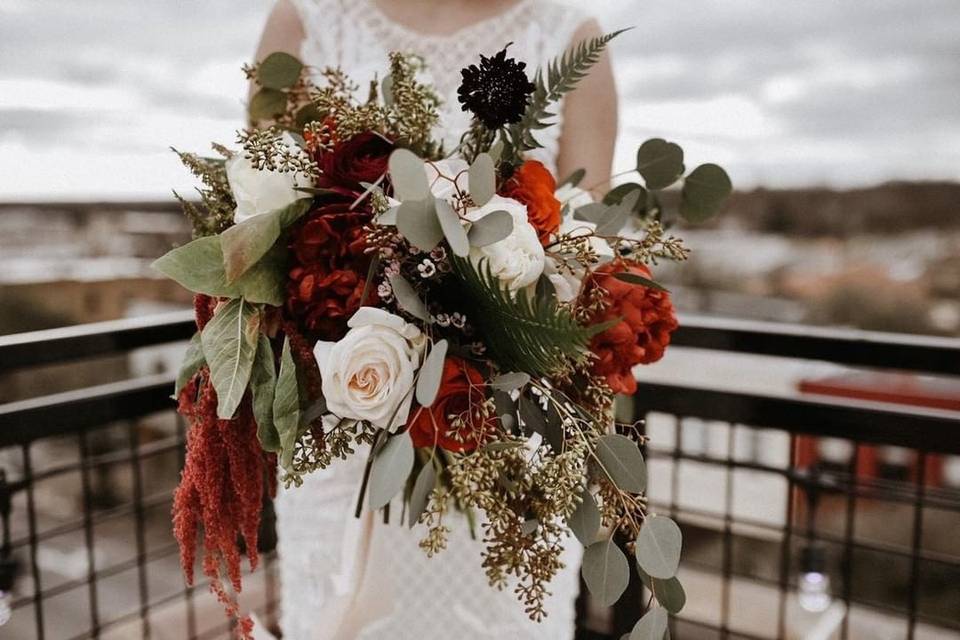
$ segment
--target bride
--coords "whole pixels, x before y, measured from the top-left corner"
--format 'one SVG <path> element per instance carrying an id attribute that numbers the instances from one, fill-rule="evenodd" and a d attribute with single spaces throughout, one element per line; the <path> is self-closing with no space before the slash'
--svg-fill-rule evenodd
<path id="1" fill-rule="evenodd" d="M 353 514 L 365 456 L 358 455 L 307 478 L 302 488 L 281 492 L 276 502 L 282 587 L 282 626 L 284 640 L 561 639 L 573 639 L 582 547 L 572 538 L 563 558 L 566 566 L 552 582 L 546 620 L 531 622 L 509 588 L 499 592 L 488 585 L 481 563 L 482 542 L 471 539 L 467 523 L 453 527 L 446 550 L 429 559 L 417 544 L 423 533 L 364 512 L 358 520 Z M 571 7 L 540 0 L 278 0 L 270 15 L 257 52 L 257 60 L 275 51 L 287 51 L 317 69 L 337 65 L 362 87 L 383 67 L 389 51 L 411 51 L 425 58 L 429 78 L 442 98 L 439 136 L 449 150 L 458 143 L 454 132 L 466 130 L 469 119 L 456 102 L 461 68 L 510 44 L 510 55 L 527 62 L 529 72 L 561 53 L 569 44 L 601 34 L 598 24 Z M 533 154 L 561 178 L 581 167 L 587 171 L 582 184 L 594 185 L 609 177 L 617 122 L 615 89 L 609 61 L 604 59 L 565 101 L 558 115 L 563 124 L 543 130 L 539 136 L 544 148 Z M 256 637 L 272 637 L 259 627 Z"/>

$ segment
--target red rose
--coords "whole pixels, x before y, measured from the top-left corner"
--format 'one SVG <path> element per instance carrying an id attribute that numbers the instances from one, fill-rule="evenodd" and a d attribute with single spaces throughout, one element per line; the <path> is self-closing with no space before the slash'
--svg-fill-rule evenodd
<path id="1" fill-rule="evenodd" d="M 620 272 L 631 272 L 647 278 L 651 277 L 649 269 L 640 263 L 629 261 L 618 261 L 601 266 L 590 277 L 587 287 L 600 287 L 606 292 L 607 308 L 592 320 L 597 323 L 619 318 L 621 322 L 595 336 L 591 343 L 591 351 L 598 356 L 593 367 L 593 373 L 605 378 L 609 387 L 617 393 L 632 394 L 636 391 L 636 382 L 631 371 L 635 365 L 652 363 L 660 359 L 670 341 L 670 335 L 678 326 L 672 303 L 667 292 L 621 281 L 609 274 Z"/>
<path id="2" fill-rule="evenodd" d="M 287 310 L 311 337 L 336 341 L 345 334 L 347 321 L 360 306 L 370 259 L 364 251 L 366 247 L 363 227 L 371 218 L 367 211 L 349 211 L 350 201 L 338 201 L 321 204 L 289 231 L 289 247 L 291 251 L 291 266 L 287 288 Z M 376 291 L 371 287 L 366 304 L 377 303 Z"/>
<path id="3" fill-rule="evenodd" d="M 317 159 L 322 173 L 317 182 L 319 187 L 336 190 L 344 195 L 356 195 L 364 191 L 361 182 L 374 183 L 387 171 L 388 158 L 394 148 L 393 144 L 381 136 L 370 132 L 363 132 L 344 141 L 337 141 L 332 150 L 322 152 Z"/>
<path id="4" fill-rule="evenodd" d="M 550 235 L 558 231 L 561 220 L 561 205 L 555 196 L 556 180 L 541 162 L 529 159 L 501 186 L 500 195 L 516 199 L 526 206 L 530 224 L 535 228 L 542 243 L 546 244 Z"/>
<path id="5" fill-rule="evenodd" d="M 441 383 L 437 397 L 431 407 L 417 407 L 408 422 L 410 435 L 416 447 L 431 447 L 438 446 L 443 449 L 456 452 L 467 452 L 475 449 L 484 435 L 492 430 L 495 419 L 492 415 L 483 419 L 475 412 L 486 399 L 485 382 L 481 373 L 464 359 L 449 356 L 445 361 Z M 464 426 L 457 430 L 451 423 L 458 417 Z"/>

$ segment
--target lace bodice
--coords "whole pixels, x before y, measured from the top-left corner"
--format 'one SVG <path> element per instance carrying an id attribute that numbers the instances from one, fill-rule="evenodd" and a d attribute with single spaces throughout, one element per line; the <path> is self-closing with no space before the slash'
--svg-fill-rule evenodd
<path id="1" fill-rule="evenodd" d="M 306 35 L 301 54 L 306 63 L 317 68 L 340 66 L 362 87 L 384 73 L 390 51 L 410 51 L 422 56 L 427 63 L 425 77 L 437 90 L 442 100 L 439 129 L 435 134 L 444 140 L 446 148 L 453 148 L 469 124 L 469 115 L 461 110 L 457 97 L 461 69 L 478 61 L 479 54 L 492 55 L 511 42 L 510 55 L 527 62 L 531 77 L 537 67 L 562 52 L 570 42 L 576 28 L 583 23 L 585 15 L 575 9 L 550 2 L 534 0 L 519 0 L 499 15 L 470 25 L 448 35 L 425 34 L 394 22 L 371 0 L 295 0 L 300 12 Z M 558 111 L 558 125 L 538 133 L 538 139 L 545 147 L 533 154 L 554 171 L 561 125 Z"/>
<path id="2" fill-rule="evenodd" d="M 285 640 L 441 640 L 451 639 L 570 640 L 573 636 L 581 547 L 573 538 L 563 557 L 566 568 L 552 581 L 547 620 L 539 624 L 530 622 L 510 588 L 498 592 L 489 586 L 481 564 L 482 544 L 471 538 L 466 521 L 453 522 L 447 550 L 429 559 L 418 546 L 423 527 L 411 530 L 396 523 L 386 524 L 369 512 L 359 519 L 352 517 L 365 459 L 362 453 L 307 477 L 303 487 L 280 493 L 276 502 L 282 587 L 282 625 Z M 477 61 L 478 53 L 493 54 L 512 40 L 511 55 L 528 62 L 531 75 L 536 67 L 564 50 L 584 17 L 571 9 L 539 0 L 521 0 L 497 17 L 474 24 L 448 36 L 423 35 L 390 21 L 370 0 L 295 0 L 307 35 L 300 54 L 307 64 L 320 68 L 338 65 L 358 83 L 366 83 L 383 72 L 390 50 L 414 51 L 426 60 L 432 81 L 443 101 L 439 134 L 452 148 L 469 122 L 455 98 L 462 68 Z M 538 150 L 539 159 L 555 170 L 559 125 L 537 134 L 545 149 Z"/>

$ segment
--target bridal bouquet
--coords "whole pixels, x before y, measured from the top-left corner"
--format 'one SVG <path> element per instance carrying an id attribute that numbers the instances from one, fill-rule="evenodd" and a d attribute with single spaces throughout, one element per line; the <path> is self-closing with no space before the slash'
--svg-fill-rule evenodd
<path id="1" fill-rule="evenodd" d="M 442 551 L 451 526 L 473 526 L 485 545 L 482 567 L 494 588 L 511 584 L 530 617 L 539 621 L 569 531 L 586 547 L 582 575 L 593 594 L 606 606 L 618 600 L 628 584 L 628 560 L 613 536 L 619 534 L 661 607 L 651 609 L 638 623 L 636 637 L 662 637 L 668 611 L 677 612 L 685 596 L 675 576 L 682 542 L 677 524 L 646 509 L 642 425 L 615 422 L 614 397 L 636 390 L 631 368 L 660 359 L 677 323 L 669 295 L 650 272 L 659 259 L 683 260 L 687 249 L 666 230 L 675 213 L 661 205 L 661 191 L 680 181 L 678 214 L 694 222 L 711 216 L 731 190 L 726 173 L 714 164 L 701 165 L 686 175 L 681 147 L 658 138 L 640 145 L 635 169 L 642 181 L 621 184 L 596 202 L 577 185 L 583 171 L 559 183 L 545 166 L 527 155 L 538 147 L 537 131 L 550 126 L 551 108 L 593 65 L 615 33 L 576 45 L 530 79 L 506 49 L 463 70 L 459 100 L 474 119 L 453 150 L 431 137 L 439 103 L 432 89 L 418 80 L 419 59 L 395 53 L 383 80 L 361 91 L 338 69 L 308 70 L 295 57 L 276 52 L 245 72 L 260 86 L 249 104 L 253 128 L 240 133 L 237 152 L 215 145 L 219 159 L 179 154 L 203 183 L 199 203 L 182 201 L 197 237 L 157 260 L 154 267 L 196 294 L 197 328 L 177 380 L 179 411 L 191 422 L 185 468 L 175 496 L 174 523 L 188 580 L 192 580 L 198 542 L 202 539 L 202 569 L 233 616 L 244 555 L 255 565 L 262 499 L 274 491 L 278 465 L 288 486 L 350 455 L 368 455 L 357 508 L 382 509 L 392 522 L 422 528 L 421 546 L 428 555 Z M 249 621 L 240 621 L 239 634 L 249 634 Z"/>

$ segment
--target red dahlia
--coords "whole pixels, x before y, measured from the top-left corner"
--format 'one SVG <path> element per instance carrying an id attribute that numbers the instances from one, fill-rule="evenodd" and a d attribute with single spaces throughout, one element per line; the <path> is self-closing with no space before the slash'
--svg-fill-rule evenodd
<path id="1" fill-rule="evenodd" d="M 486 399 L 484 376 L 467 361 L 456 357 L 450 357 L 445 360 L 441 383 L 436 399 L 430 408 L 416 407 L 408 423 L 410 435 L 416 447 L 436 447 L 455 452 L 467 452 L 475 449 L 483 435 L 493 429 L 493 416 L 484 418 L 470 410 L 480 406 Z M 458 418 L 462 425 L 459 429 L 452 424 Z"/>
<path id="2" fill-rule="evenodd" d="M 534 160 L 528 160 L 501 186 L 500 195 L 515 199 L 526 206 L 529 222 L 535 228 L 542 243 L 546 244 L 551 234 L 557 233 L 561 220 L 561 205 L 555 196 L 556 180 L 541 162 Z"/>

